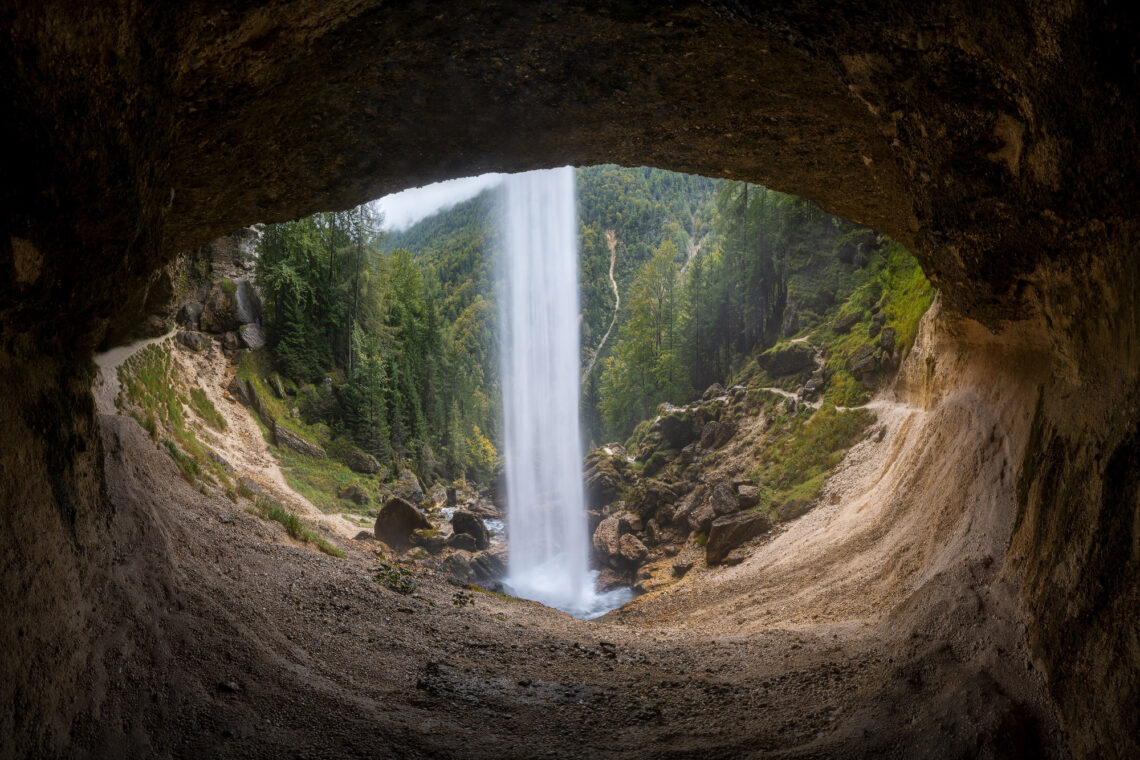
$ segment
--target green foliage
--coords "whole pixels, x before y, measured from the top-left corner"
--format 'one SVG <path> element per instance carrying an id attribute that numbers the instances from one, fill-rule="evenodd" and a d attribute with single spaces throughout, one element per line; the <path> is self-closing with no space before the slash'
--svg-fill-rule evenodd
<path id="1" fill-rule="evenodd" d="M 453 606 L 459 607 L 461 608 L 466 606 L 475 604 L 475 599 L 473 595 L 465 592 L 460 591 L 453 594 L 452 601 Z"/>
<path id="2" fill-rule="evenodd" d="M 752 477 L 760 489 L 762 500 L 760 508 L 772 512 L 791 499 L 814 500 L 829 473 L 841 460 L 846 450 L 859 439 L 873 419 L 870 413 L 862 409 L 840 411 L 830 404 L 825 404 L 811 416 L 802 413 L 790 417 L 779 415 L 775 423 L 776 430 L 771 433 L 767 444 L 762 450 L 758 467 L 754 471 Z"/>
<path id="3" fill-rule="evenodd" d="M 173 441 L 164 438 L 162 442 L 171 457 L 177 465 L 184 479 L 191 484 L 195 483 L 201 473 L 200 465 L 191 457 L 182 452 Z"/>
<path id="4" fill-rule="evenodd" d="M 190 407 L 210 426 L 219 431 L 224 431 L 226 428 L 226 421 L 218 411 L 212 402 L 201 388 L 192 388 L 190 391 Z"/>
<path id="5" fill-rule="evenodd" d="M 264 497 L 260 497 L 254 500 L 254 509 L 256 514 L 263 519 L 277 522 L 283 526 L 288 534 L 295 539 L 314 546 L 320 551 L 331 556 L 343 558 L 344 554 L 327 540 L 310 530 L 298 516 L 275 501 Z"/>
<path id="6" fill-rule="evenodd" d="M 373 572 L 373 577 L 375 581 L 396 592 L 405 595 L 411 594 L 419 585 L 408 568 L 397 564 L 382 562 Z"/>

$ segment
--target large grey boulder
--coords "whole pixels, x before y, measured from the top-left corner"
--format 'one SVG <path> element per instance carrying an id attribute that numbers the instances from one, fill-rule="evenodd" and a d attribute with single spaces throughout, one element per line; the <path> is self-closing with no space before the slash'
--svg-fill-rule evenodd
<path id="1" fill-rule="evenodd" d="M 200 318 L 204 308 L 203 304 L 193 301 L 184 304 L 180 309 L 176 316 L 176 323 L 184 327 L 188 330 L 196 332 L 200 330 Z"/>
<path id="2" fill-rule="evenodd" d="M 262 327 L 255 323 L 248 323 L 240 326 L 238 331 L 245 346 L 252 350 L 257 350 L 265 346 L 266 342 L 266 336 Z"/>
<path id="3" fill-rule="evenodd" d="M 380 472 L 380 463 L 371 455 L 357 449 L 350 449 L 343 457 L 344 464 L 352 470 L 356 472 L 367 474 L 374 474 Z"/>
<path id="4" fill-rule="evenodd" d="M 697 438 L 693 417 L 686 409 L 675 409 L 666 412 L 659 417 L 654 424 L 653 429 L 660 434 L 667 448 L 674 449 L 680 449 L 692 442 Z"/>
<path id="5" fill-rule="evenodd" d="M 176 338 L 178 342 L 195 352 L 200 352 L 209 347 L 210 341 L 208 337 L 201 333 L 188 330 L 182 330 L 177 333 Z"/>
<path id="6" fill-rule="evenodd" d="M 425 497 L 423 488 L 416 474 L 408 468 L 405 467 L 400 469 L 397 477 L 397 481 L 393 487 L 393 492 L 398 496 L 416 504 L 422 503 Z"/>
<path id="7" fill-rule="evenodd" d="M 325 451 L 319 446 L 306 440 L 299 435 L 282 426 L 278 421 L 273 423 L 273 437 L 276 445 L 286 447 L 308 457 L 322 459 L 327 456 Z"/>
<path id="8" fill-rule="evenodd" d="M 475 540 L 477 549 L 482 550 L 487 548 L 490 544 L 490 534 L 482 520 L 472 512 L 465 510 L 456 510 L 450 522 L 455 533 L 471 535 Z"/>
<path id="9" fill-rule="evenodd" d="M 757 513 L 744 513 L 729 516 L 719 517 L 712 522 L 705 548 L 708 566 L 720 564 L 732 551 L 749 540 L 767 532 L 771 526 L 770 520 L 764 515 Z"/>
<path id="10" fill-rule="evenodd" d="M 411 546 L 413 532 L 417 530 L 431 530 L 432 526 L 426 516 L 416 507 L 405 499 L 394 497 L 386 502 L 379 512 L 375 522 L 374 531 L 376 538 L 397 549 L 404 549 Z"/>
<path id="11" fill-rule="evenodd" d="M 739 510 L 740 506 L 737 492 L 732 482 L 725 480 L 721 480 L 711 490 L 709 497 L 709 502 L 714 512 L 718 517 L 735 513 Z"/>
<path id="12" fill-rule="evenodd" d="M 792 343 L 783 347 L 773 348 L 762 354 L 757 359 L 758 365 L 772 376 L 777 377 L 799 373 L 815 366 L 815 353 L 813 348 L 805 343 Z"/>

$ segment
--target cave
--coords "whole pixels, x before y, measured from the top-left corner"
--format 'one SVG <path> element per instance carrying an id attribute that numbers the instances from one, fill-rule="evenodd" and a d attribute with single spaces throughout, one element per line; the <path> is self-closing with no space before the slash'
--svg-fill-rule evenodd
<path id="1" fill-rule="evenodd" d="M 1135 757 L 1140 751 L 1140 499 L 1136 471 L 1140 317 L 1136 306 L 1139 21 L 1125 4 L 1040 2 L 999 4 L 771 3 L 482 3 L 449 8 L 372 2 L 245 2 L 229 7 L 81 2 L 6 6 L 0 80 L 5 95 L 0 373 L 0 487 L 3 491 L 0 755 L 18 757 L 329 753 L 403 757 L 572 755 L 651 756 Z M 876 630 L 896 632 L 894 656 L 856 658 L 840 644 L 816 668 L 823 683 L 854 668 L 866 702 L 859 713 L 820 718 L 758 738 L 767 699 L 757 689 L 780 683 L 779 653 L 795 645 L 794 627 L 727 630 L 705 613 L 701 667 L 668 677 L 644 659 L 690 645 L 674 627 L 623 640 L 644 672 L 623 699 L 633 722 L 615 729 L 570 706 L 594 698 L 528 672 L 581 635 L 552 617 L 516 634 L 527 653 L 506 648 L 489 661 L 505 675 L 476 674 L 432 643 L 436 633 L 391 607 L 392 637 L 371 652 L 320 656 L 270 623 L 275 608 L 246 616 L 232 576 L 207 572 L 237 560 L 153 503 L 188 498 L 130 463 L 139 432 L 95 414 L 91 354 L 154 330 L 147 318 L 165 302 L 162 268 L 174 255 L 247 225 L 347 207 L 395 190 L 453 176 L 605 162 L 651 166 L 755 182 L 812 199 L 827 211 L 886 233 L 912 251 L 941 296 L 923 331 L 924 362 L 906 365 L 899 392 L 945 418 L 945 434 L 899 438 L 915 472 L 946 470 L 945 479 L 925 483 L 924 541 L 884 558 L 883 580 L 917 562 L 925 583 L 891 609 L 876 611 Z M 707 683 L 687 723 L 664 721 L 650 696 L 754 658 L 777 664 L 728 695 Z M 475 711 L 470 695 L 496 693 L 491 702 L 520 725 Z M 269 555 L 248 561 L 243 578 L 276 571 Z M 403 648 L 392 670 L 359 660 Z M 971 715 L 973 729 L 943 725 L 952 715 Z M 1022 695 L 1040 680 L 1041 700 Z"/>

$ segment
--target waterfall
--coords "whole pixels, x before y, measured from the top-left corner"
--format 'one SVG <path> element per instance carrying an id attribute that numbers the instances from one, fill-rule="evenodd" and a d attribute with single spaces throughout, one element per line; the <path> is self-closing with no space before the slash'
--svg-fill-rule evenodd
<path id="1" fill-rule="evenodd" d="M 589 566 L 589 542 L 582 481 L 582 453 L 578 411 L 579 379 L 578 259 L 574 169 L 567 167 L 506 177 L 504 284 L 501 298 L 502 334 L 502 374 L 509 566 L 506 585 L 513 594 L 538 601 L 580 617 L 593 617 L 624 602 L 630 594 L 596 594 Z"/>

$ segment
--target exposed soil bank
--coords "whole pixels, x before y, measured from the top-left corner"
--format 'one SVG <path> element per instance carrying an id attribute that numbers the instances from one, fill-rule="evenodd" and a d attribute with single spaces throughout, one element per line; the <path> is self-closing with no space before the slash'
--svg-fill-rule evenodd
<path id="1" fill-rule="evenodd" d="M 224 15 L 190 5 L 15 3 L 1 11 L 0 88 L 8 105 L 0 220 L 0 536 L 0 706 L 4 752 L 23 755 L 119 754 L 151 744 L 187 756 L 218 727 L 216 681 L 231 661 L 249 665 L 252 707 L 218 712 L 281 722 L 249 747 L 341 746 L 304 718 L 347 703 L 323 695 L 371 692 L 383 708 L 335 725 L 345 741 L 383 736 L 394 746 L 457 748 L 455 734 L 431 740 L 437 720 L 473 690 L 463 669 L 495 657 L 451 654 L 436 665 L 383 669 L 384 657 L 353 655 L 329 668 L 285 636 L 277 613 L 296 608 L 274 552 L 253 539 L 213 537 L 210 511 L 156 463 L 137 459 L 129 421 L 115 420 L 104 443 L 91 392 L 91 349 L 124 341 L 170 289 L 159 267 L 177 252 L 249 223 L 293 217 L 451 175 L 613 160 L 748 179 L 802 195 L 909 244 L 942 294 L 947 320 L 933 335 L 932 365 L 911 366 L 905 401 L 926 400 L 956 447 L 900 431 L 901 457 L 935 470 L 949 457 L 952 476 L 927 490 L 946 506 L 906 518 L 930 540 L 882 550 L 883 576 L 869 578 L 872 591 L 904 578 L 900 592 L 916 609 L 939 594 L 905 593 L 928 582 L 973 589 L 1007 621 L 1003 598 L 1024 615 L 1029 652 L 1056 703 L 1066 743 L 1081 757 L 1135 756 L 1140 732 L 1140 475 L 1137 261 L 1137 17 L 1125 6 L 1079 3 L 818 6 L 793 0 L 750 11 L 739 4 L 617 4 L 568 11 L 561 3 L 492 3 L 444 14 L 367 2 L 247 4 Z M 660 659 L 661 683 L 631 663 L 625 696 L 698 688 L 733 738 L 777 729 L 765 722 L 768 696 L 729 690 Z M 598 746 L 663 753 L 674 724 L 702 732 L 710 714 L 691 709 L 649 729 L 645 723 L 589 734 L 570 716 L 554 725 L 565 737 L 599 736 Z M 970 617 L 945 610 L 924 613 L 932 656 L 962 658 L 952 643 L 973 635 Z M 749 633 L 730 648 L 701 650 L 712 668 L 781 657 L 769 634 Z M 919 719 L 887 710 L 876 724 L 902 736 L 956 698 L 922 691 L 896 704 L 915 705 Z M 982 705 L 1029 704 L 997 665 L 970 671 Z M 395 640 L 426 648 L 432 631 L 395 624 L 401 613 L 368 585 L 354 605 L 389 611 Z M 872 666 L 863 687 L 885 694 L 927 677 Z M 566 705 L 565 715 L 585 714 L 564 688 L 495 704 Z M 511 737 L 494 711 L 456 720 L 510 745 Z M 955 540 L 983 565 L 936 569 Z M 534 681 L 527 655 L 512 661 L 504 651 L 499 672 Z M 247 580 L 228 595 L 210 557 Z M 534 643 L 561 629 L 539 610 Z M 1012 492 L 1012 539 L 1003 554 L 992 549 L 1008 520 Z M 766 621 L 764 606 L 741 600 L 747 620 Z M 328 589 L 347 579 L 348 562 L 330 571 Z M 744 754 L 735 738 L 713 746 L 723 754 Z M 922 752 L 922 732 L 896 745 Z M 351 690 L 322 685 L 358 674 Z M 1030 707 L 1009 707 L 999 715 L 1036 715 Z M 290 652 L 270 667 L 260 652 Z M 318 635 L 337 637 L 337 616 Z M 891 638 L 888 659 L 906 647 Z"/>

